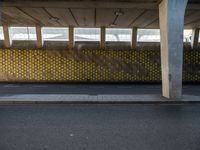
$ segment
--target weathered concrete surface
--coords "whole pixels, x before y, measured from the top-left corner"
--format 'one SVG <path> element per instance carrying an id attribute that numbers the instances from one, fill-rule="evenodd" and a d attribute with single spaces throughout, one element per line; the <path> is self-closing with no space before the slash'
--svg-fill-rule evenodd
<path id="1" fill-rule="evenodd" d="M 133 27 L 132 30 L 132 44 L 131 42 L 132 46 L 132 49 L 136 49 L 137 47 L 137 34 L 138 36 L 137 31 L 138 29 L 135 27 Z"/>
<path id="2" fill-rule="evenodd" d="M 194 49 L 198 48 L 199 38 L 199 33 L 200 29 L 198 28 L 195 29 L 194 28 L 192 34 L 191 47 Z"/>
<path id="3" fill-rule="evenodd" d="M 108 85 L 104 84 L 98 85 L 99 84 L 94 85 L 80 84 L 73 85 L 57 84 L 0 84 L 0 101 L 2 104 L 9 103 L 23 102 L 28 103 L 41 102 L 39 103 L 48 102 L 54 102 L 58 103 L 62 102 L 66 103 L 71 102 L 104 102 L 102 103 L 109 102 L 123 102 L 146 103 L 151 102 L 149 103 L 156 102 L 172 102 L 165 98 L 161 96 L 161 86 L 159 85 Z M 200 102 L 200 90 L 199 85 L 187 85 L 183 87 L 183 92 L 184 94 L 181 100 L 183 102 Z"/>
<path id="4" fill-rule="evenodd" d="M 193 105 L 57 105 L 11 106 L 0 106 L 0 149 L 5 150 L 65 150 L 63 149 L 72 150 L 134 150 L 197 150 L 200 146 L 200 130 L 199 126 L 200 122 L 200 105 Z"/>
<path id="5" fill-rule="evenodd" d="M 69 48 L 74 48 L 74 27 L 70 26 L 69 29 Z"/>
<path id="6" fill-rule="evenodd" d="M 20 103 L 27 104 L 32 104 L 36 103 L 38 104 L 42 104 L 57 103 L 55 104 L 64 103 L 75 103 L 73 104 L 82 103 L 113 103 L 111 104 L 118 103 L 141 103 L 145 104 L 154 103 L 174 103 L 172 102 L 181 103 L 200 103 L 200 96 L 184 95 L 181 99 L 175 100 L 169 100 L 165 98 L 160 95 L 151 95 L 153 94 L 147 95 L 117 95 L 119 94 L 111 95 L 98 95 L 78 94 L 20 94 L 18 95 L 11 95 L 1 96 L 0 99 L 0 104 L 22 104 Z"/>
<path id="7" fill-rule="evenodd" d="M 181 98 L 182 94 L 182 78 L 183 56 L 183 38 L 184 20 L 184 16 L 187 3 L 188 0 L 162 0 L 160 4 L 159 5 L 159 15 L 161 38 L 161 57 L 162 77 L 162 81 L 163 87 L 162 85 L 163 96 L 172 99 L 176 99 Z"/>
<path id="8" fill-rule="evenodd" d="M 3 26 L 4 42 L 3 40 L 4 44 L 2 45 L 6 48 L 10 48 L 12 44 L 11 43 L 9 32 L 9 27 L 6 25 Z"/>
<path id="9" fill-rule="evenodd" d="M 105 27 L 101 27 L 101 32 L 100 36 L 101 40 L 100 41 L 100 48 L 105 49 L 106 45 L 106 28 Z"/>
<path id="10" fill-rule="evenodd" d="M 37 43 L 37 45 L 36 43 L 37 48 L 42 48 L 43 46 L 42 34 L 42 30 L 41 26 L 38 25 L 37 24 L 36 29 Z"/>

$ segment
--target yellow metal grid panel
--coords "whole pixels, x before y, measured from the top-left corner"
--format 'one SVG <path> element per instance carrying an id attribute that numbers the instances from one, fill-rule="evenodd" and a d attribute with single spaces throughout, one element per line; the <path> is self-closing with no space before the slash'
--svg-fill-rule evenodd
<path id="1" fill-rule="evenodd" d="M 156 82 L 161 81 L 160 52 L 161 51 L 153 50 L 110 50 L 62 50 L 58 51 L 42 50 L 29 50 L 7 49 L 0 49 L 0 81 L 7 81 L 30 82 L 50 82 L 62 81 L 69 82 L 67 81 L 80 82 Z M 188 50 L 184 52 L 183 79 L 183 81 L 193 82 L 200 81 L 200 51 L 190 51 Z"/>

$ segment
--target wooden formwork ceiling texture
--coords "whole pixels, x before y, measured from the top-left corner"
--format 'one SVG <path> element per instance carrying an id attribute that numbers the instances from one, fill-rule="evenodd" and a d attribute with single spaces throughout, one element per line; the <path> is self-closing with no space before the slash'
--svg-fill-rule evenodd
<path id="1" fill-rule="evenodd" d="M 159 17 L 158 6 L 161 0 L 72 0 L 19 0 L 5 0 L 1 2 L 1 9 L 0 20 L 1 25 L 6 24 L 12 26 L 34 26 L 37 24 L 42 26 L 55 27 L 64 27 L 68 26 L 81 27 L 99 27 L 103 26 L 107 27 L 128 28 L 136 27 L 141 28 L 159 28 Z M 185 16 L 185 28 L 195 28 L 200 27 L 200 0 L 189 0 Z"/>

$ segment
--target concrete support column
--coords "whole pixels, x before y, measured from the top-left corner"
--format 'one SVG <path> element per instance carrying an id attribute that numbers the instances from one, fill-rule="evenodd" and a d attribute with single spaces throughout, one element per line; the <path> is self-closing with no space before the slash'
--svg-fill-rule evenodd
<path id="1" fill-rule="evenodd" d="M 43 46 L 42 33 L 41 29 L 42 31 L 41 26 L 37 25 L 36 24 L 36 29 L 37 43 L 36 44 L 37 48 L 42 48 Z"/>
<path id="2" fill-rule="evenodd" d="M 74 48 L 74 27 L 70 26 L 72 27 L 69 27 L 69 47 L 70 49 Z"/>
<path id="3" fill-rule="evenodd" d="M 10 48 L 12 44 L 11 43 L 9 32 L 9 26 L 5 25 L 3 25 L 3 29 L 4 39 L 3 43 L 5 48 Z"/>
<path id="4" fill-rule="evenodd" d="M 105 49 L 106 45 L 106 28 L 105 27 L 101 27 L 101 33 L 100 37 L 101 35 L 100 41 L 101 39 L 100 43 L 100 47 L 101 49 Z"/>
<path id="5" fill-rule="evenodd" d="M 193 29 L 192 34 L 191 45 L 192 49 L 196 49 L 198 47 L 199 37 L 199 33 L 200 29 L 198 27 L 197 29 Z"/>
<path id="6" fill-rule="evenodd" d="M 132 32 L 132 49 L 136 49 L 137 45 L 137 28 L 135 27 L 133 27 Z"/>
<path id="7" fill-rule="evenodd" d="M 162 78 L 162 92 L 164 97 L 171 99 L 180 99 L 182 96 L 182 76 L 183 54 L 183 38 L 184 20 L 184 16 L 187 3 L 188 0 L 162 0 L 160 4 L 159 5 L 159 19 L 160 23 L 161 43 L 161 56 Z"/>

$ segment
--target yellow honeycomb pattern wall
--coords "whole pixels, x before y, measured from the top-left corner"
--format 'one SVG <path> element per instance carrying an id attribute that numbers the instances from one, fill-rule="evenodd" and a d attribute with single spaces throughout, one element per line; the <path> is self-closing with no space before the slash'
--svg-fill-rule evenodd
<path id="1" fill-rule="evenodd" d="M 160 52 L 151 50 L 123 50 L 119 51 L 113 50 L 55 50 L 29 50 L 7 49 L 0 49 L 0 81 L 3 82 L 7 81 L 12 82 L 12 81 L 23 82 L 92 82 L 159 82 L 161 79 Z M 184 81 L 200 81 L 200 51 L 186 51 L 184 54 Z"/>

